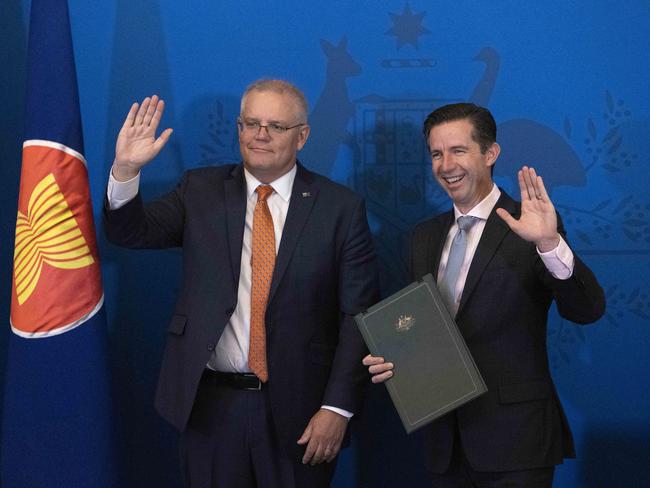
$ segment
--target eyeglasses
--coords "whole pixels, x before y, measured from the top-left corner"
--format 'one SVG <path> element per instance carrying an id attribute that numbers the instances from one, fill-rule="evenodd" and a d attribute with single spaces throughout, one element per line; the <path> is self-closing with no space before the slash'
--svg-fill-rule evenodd
<path id="1" fill-rule="evenodd" d="M 257 133 L 261 128 L 265 128 L 269 133 L 278 134 L 283 134 L 289 130 L 306 125 L 306 123 L 302 123 L 291 126 L 285 126 L 281 124 L 274 122 L 265 125 L 256 120 L 252 120 L 237 118 L 237 124 L 241 132 L 242 131 L 253 132 Z"/>

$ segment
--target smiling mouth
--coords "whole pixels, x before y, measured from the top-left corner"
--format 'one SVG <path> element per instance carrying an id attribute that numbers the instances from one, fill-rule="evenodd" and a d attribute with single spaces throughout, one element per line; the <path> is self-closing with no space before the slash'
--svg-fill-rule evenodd
<path id="1" fill-rule="evenodd" d="M 257 152 L 273 152 L 269 149 L 261 148 L 257 147 L 251 147 L 250 150 Z"/>
<path id="2" fill-rule="evenodd" d="M 459 175 L 457 176 L 443 177 L 443 178 L 447 183 L 448 184 L 452 184 L 460 182 L 464 177 L 466 175 Z"/>

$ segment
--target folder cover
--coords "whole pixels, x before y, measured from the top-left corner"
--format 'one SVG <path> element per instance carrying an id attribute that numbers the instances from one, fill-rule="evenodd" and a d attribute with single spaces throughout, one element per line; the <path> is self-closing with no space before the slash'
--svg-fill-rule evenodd
<path id="1" fill-rule="evenodd" d="M 487 388 L 461 334 L 446 308 L 431 273 L 371 307 L 365 312 L 354 317 L 372 355 L 384 357 L 385 361 L 394 363 L 393 375 L 385 384 L 407 432 L 410 433 L 486 392 Z"/>

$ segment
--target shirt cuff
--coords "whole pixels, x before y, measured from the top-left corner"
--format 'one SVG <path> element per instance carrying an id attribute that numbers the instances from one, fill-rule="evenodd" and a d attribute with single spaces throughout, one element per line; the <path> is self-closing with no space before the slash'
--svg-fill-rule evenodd
<path id="1" fill-rule="evenodd" d="M 543 253 L 537 249 L 537 251 L 549 272 L 557 279 L 564 280 L 568 279 L 572 276 L 574 267 L 574 255 L 567 243 L 560 235 L 560 240 L 557 247 L 550 251 Z"/>
<path id="2" fill-rule="evenodd" d="M 324 405 L 321 408 L 329 410 L 334 412 L 345 417 L 349 420 L 354 414 L 343 409 L 342 409 L 335 407 Z"/>
<path id="3" fill-rule="evenodd" d="M 115 179 L 111 171 L 109 175 L 109 180 L 107 188 L 107 197 L 110 210 L 116 210 L 123 206 L 130 201 L 137 195 L 139 188 L 140 172 L 132 179 L 122 182 Z"/>

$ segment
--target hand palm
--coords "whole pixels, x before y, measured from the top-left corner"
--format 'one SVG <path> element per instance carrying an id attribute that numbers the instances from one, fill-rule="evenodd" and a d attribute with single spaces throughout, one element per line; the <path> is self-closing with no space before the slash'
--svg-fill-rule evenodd
<path id="1" fill-rule="evenodd" d="M 164 102 L 155 95 L 150 98 L 145 98 L 140 106 L 134 102 L 119 133 L 116 144 L 116 153 L 113 170 L 114 177 L 119 173 L 120 177 L 131 177 L 138 173 L 142 167 L 154 158 L 164 146 L 172 133 L 172 129 L 166 129 L 156 139 L 156 132 L 164 110 Z"/>
<path id="2" fill-rule="evenodd" d="M 116 159 L 134 165 L 141 166 L 155 157 L 158 152 L 154 146 L 155 140 L 155 131 L 149 126 L 145 127 L 141 126 L 135 127 L 123 127 L 119 133 L 116 145 Z"/>
<path id="3" fill-rule="evenodd" d="M 557 231 L 557 219 L 554 207 L 550 200 L 534 199 L 536 200 L 527 200 L 522 202 L 521 215 L 515 226 L 513 226 L 513 230 L 524 239 L 528 241 L 536 242 L 546 237 L 555 235 Z"/>
<path id="4" fill-rule="evenodd" d="M 548 244 L 557 241 L 557 216 L 553 205 L 546 191 L 542 178 L 536 174 L 534 169 L 525 166 L 518 172 L 518 177 L 521 194 L 521 217 L 516 221 L 505 209 L 497 209 L 497 213 L 509 226 L 512 230 L 524 240 L 536 243 L 539 249 L 542 249 L 541 245 L 546 248 Z"/>

